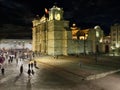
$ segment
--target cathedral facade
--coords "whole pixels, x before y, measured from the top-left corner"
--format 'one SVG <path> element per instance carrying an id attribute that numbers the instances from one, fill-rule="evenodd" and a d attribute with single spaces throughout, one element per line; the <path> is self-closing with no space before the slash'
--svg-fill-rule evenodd
<path id="1" fill-rule="evenodd" d="M 96 29 L 90 30 L 85 30 L 85 34 L 84 32 L 83 35 L 79 35 L 79 32 L 82 32 L 82 30 L 74 30 L 74 28 L 71 29 L 69 26 L 69 21 L 65 20 L 64 21 L 63 14 L 63 9 L 56 6 L 54 6 L 50 9 L 49 10 L 48 17 L 47 17 L 44 15 L 41 19 L 38 15 L 37 18 L 32 21 L 33 22 L 32 35 L 32 48 L 33 52 L 42 53 L 49 55 L 67 55 L 74 54 L 87 53 L 91 52 L 94 53 L 98 52 L 100 47 L 99 46 L 101 45 L 100 40 L 103 36 L 103 31 L 97 27 Z M 78 34 L 78 35 L 76 39 L 73 38 L 75 37 L 72 37 L 76 35 L 76 31 Z M 78 37 L 79 36 L 81 37 Z"/>
<path id="2" fill-rule="evenodd" d="M 33 41 L 32 43 L 33 47 L 33 51 L 36 52 L 44 53 L 50 55 L 67 55 L 73 52 L 70 51 L 72 51 L 71 47 L 72 35 L 71 31 L 69 29 L 69 21 L 64 20 L 63 17 L 63 9 L 56 6 L 53 6 L 49 11 L 49 18 L 48 18 L 44 16 L 41 18 L 38 17 L 37 19 L 33 20 L 33 24 L 32 33 Z"/>

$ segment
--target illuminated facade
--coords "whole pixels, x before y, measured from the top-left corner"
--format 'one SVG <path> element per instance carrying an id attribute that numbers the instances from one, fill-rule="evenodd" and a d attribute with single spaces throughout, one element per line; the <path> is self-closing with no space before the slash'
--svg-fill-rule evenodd
<path id="1" fill-rule="evenodd" d="M 111 39 L 111 52 L 112 52 L 118 55 L 120 54 L 120 24 L 115 24 L 111 26 L 111 33 L 110 31 Z"/>
<path id="2" fill-rule="evenodd" d="M 72 34 L 72 38 L 73 40 L 77 39 L 80 41 L 78 42 L 82 42 L 79 44 L 83 46 L 80 47 L 84 50 L 80 50 L 85 53 L 90 53 L 88 52 L 93 53 L 99 53 L 97 52 L 101 53 L 106 51 L 105 50 L 103 43 L 104 32 L 103 31 L 100 27 L 101 26 L 96 26 L 93 28 L 80 30 L 79 28 L 74 25 L 76 24 L 73 24 L 72 28 L 71 26 Z"/>
<path id="3" fill-rule="evenodd" d="M 103 52 L 108 54 L 109 53 L 110 53 L 111 40 L 111 36 L 104 36 L 102 41 L 100 41 L 102 44 L 101 43 L 102 47 L 101 49 L 103 50 Z"/>
<path id="4" fill-rule="evenodd" d="M 70 54 L 91 53 L 103 52 L 101 48 L 101 42 L 103 38 L 104 34 L 103 35 L 103 30 L 98 26 L 96 26 L 92 29 L 88 29 L 80 30 L 80 28 L 76 27 L 75 23 L 70 29 L 69 25 L 69 21 L 64 20 L 63 15 L 63 9 L 56 6 L 54 6 L 50 9 L 49 10 L 49 18 L 48 18 L 44 16 L 41 18 L 38 17 L 31 22 L 33 22 L 32 35 L 32 49 L 34 52 L 47 54 L 50 55 L 68 55 Z"/>
<path id="5" fill-rule="evenodd" d="M 63 9 L 56 6 L 53 6 L 49 11 L 49 18 L 47 18 L 44 16 L 41 18 L 37 18 L 34 20 L 33 21 L 33 26 L 32 31 L 33 43 L 32 41 L 33 49 L 31 49 L 35 52 L 42 53 L 50 55 L 67 55 L 71 53 L 72 53 L 72 48 L 70 47 L 72 47 L 71 43 L 72 39 L 72 34 L 70 30 L 69 29 L 69 21 L 64 20 L 63 17 Z"/>
<path id="6" fill-rule="evenodd" d="M 73 39 L 86 40 L 87 38 L 89 29 L 86 29 L 82 30 L 75 25 L 77 24 L 74 23 L 71 28 L 72 34 L 72 39 Z"/>
<path id="7" fill-rule="evenodd" d="M 103 42 L 104 33 L 103 30 L 99 27 L 101 26 L 95 26 L 94 28 L 89 30 L 88 35 L 88 40 L 90 40 L 92 44 L 92 47 L 91 47 L 94 53 L 102 53 L 105 51 L 101 48 L 103 48 L 103 44 L 102 46 Z"/>

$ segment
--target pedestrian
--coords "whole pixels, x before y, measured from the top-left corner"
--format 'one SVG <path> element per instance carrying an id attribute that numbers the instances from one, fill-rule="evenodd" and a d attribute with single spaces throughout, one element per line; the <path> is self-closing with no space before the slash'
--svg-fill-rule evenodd
<path id="1" fill-rule="evenodd" d="M 36 63 L 37 64 L 36 60 L 34 60 L 34 65 L 35 69 L 37 67 Z"/>
<path id="2" fill-rule="evenodd" d="M 8 63 L 12 62 L 10 61 L 12 60 L 8 59 Z"/>
<path id="3" fill-rule="evenodd" d="M 33 76 L 34 74 L 34 70 L 32 68 L 31 72 Z"/>
<path id="4" fill-rule="evenodd" d="M 28 72 L 28 76 L 31 76 L 31 71 L 29 67 L 27 74 Z"/>
<path id="5" fill-rule="evenodd" d="M 31 64 L 29 62 L 28 67 L 30 69 Z"/>
<path id="6" fill-rule="evenodd" d="M 13 61 L 14 57 L 12 55 L 11 58 L 11 64 Z"/>
<path id="7" fill-rule="evenodd" d="M 20 74 L 24 73 L 23 72 L 23 63 L 20 67 Z"/>
<path id="8" fill-rule="evenodd" d="M 3 66 L 1 69 L 2 76 L 3 75 L 4 75 L 5 70 Z"/>
<path id="9" fill-rule="evenodd" d="M 10 55 L 9 57 L 10 63 L 12 63 L 12 59 Z"/>
<path id="10" fill-rule="evenodd" d="M 33 63 L 31 61 L 31 70 L 33 67 Z"/>

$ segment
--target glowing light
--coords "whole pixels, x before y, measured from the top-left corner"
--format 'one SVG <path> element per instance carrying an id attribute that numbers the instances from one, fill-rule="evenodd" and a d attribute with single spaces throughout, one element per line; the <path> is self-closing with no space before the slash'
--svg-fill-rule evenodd
<path id="1" fill-rule="evenodd" d="M 49 13 L 46 7 L 45 9 L 45 13 L 48 14 Z"/>
<path id="2" fill-rule="evenodd" d="M 115 49 L 112 45 L 111 48 L 111 49 Z"/>
<path id="3" fill-rule="evenodd" d="M 100 32 L 96 31 L 96 37 L 99 37 L 99 33 Z"/>
<path id="4" fill-rule="evenodd" d="M 101 44 L 103 41 L 102 37 L 99 41 Z"/>
<path id="5" fill-rule="evenodd" d="M 119 44 L 116 44 L 116 48 L 119 48 Z"/>
<path id="6" fill-rule="evenodd" d="M 85 37 L 84 36 L 80 36 L 80 40 L 85 40 Z"/>
<path id="7" fill-rule="evenodd" d="M 76 26 L 75 22 L 74 24 L 73 22 L 73 27 Z"/>

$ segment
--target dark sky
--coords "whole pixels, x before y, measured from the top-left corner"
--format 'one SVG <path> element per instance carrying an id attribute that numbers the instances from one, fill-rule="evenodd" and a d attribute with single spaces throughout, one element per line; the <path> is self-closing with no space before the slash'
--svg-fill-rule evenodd
<path id="1" fill-rule="evenodd" d="M 96 25 L 100 25 L 100 26 L 104 31 L 107 35 L 109 33 L 110 29 L 110 25 L 114 24 L 115 23 L 120 23 L 120 0 L 57 0 L 59 1 L 53 0 L 0 0 L 0 38 L 31 38 L 31 34 L 32 30 L 31 31 L 32 25 L 32 21 L 35 17 L 37 14 L 41 16 L 44 14 L 44 8 L 48 8 L 47 9 L 51 8 L 54 4 L 56 2 L 58 7 L 62 7 L 64 11 L 64 17 L 65 19 L 70 21 L 70 25 L 72 23 L 76 23 L 81 29 L 88 28 L 92 28 Z"/>

